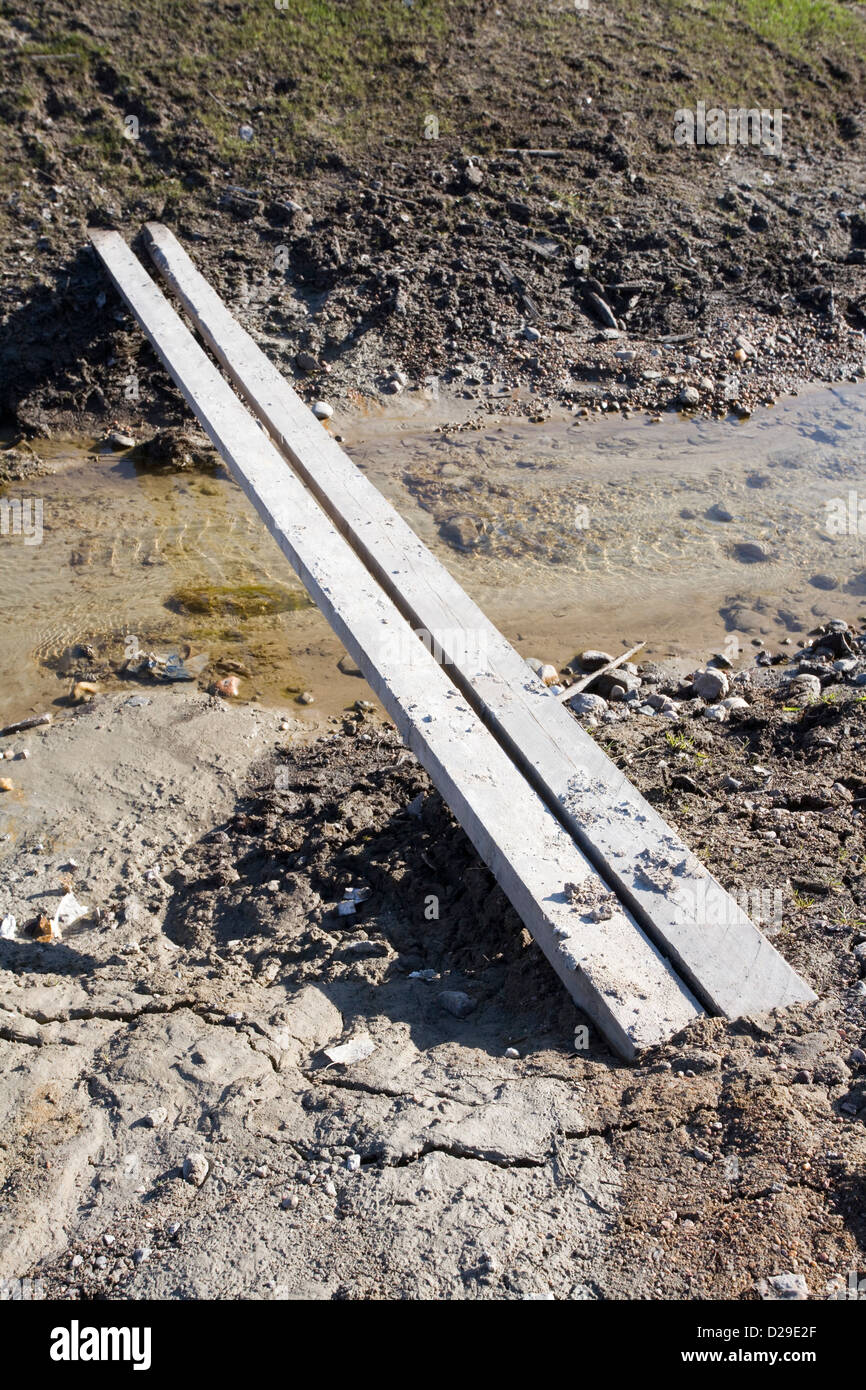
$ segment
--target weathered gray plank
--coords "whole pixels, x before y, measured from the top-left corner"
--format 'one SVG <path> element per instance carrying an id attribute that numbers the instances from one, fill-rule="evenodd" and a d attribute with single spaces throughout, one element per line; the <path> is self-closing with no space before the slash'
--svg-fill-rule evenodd
<path id="1" fill-rule="evenodd" d="M 167 228 L 148 223 L 147 232 L 154 261 L 225 370 L 306 483 L 414 628 L 433 633 L 452 678 L 606 879 L 709 1007 L 731 1017 L 759 1012 L 816 997 L 738 905 L 542 683 L 432 553 L 322 427 L 246 331 L 242 329 Z"/>
<path id="2" fill-rule="evenodd" d="M 671 1036 L 699 1015 L 701 1010 L 668 963 L 604 885 L 577 846 L 524 779 L 457 690 L 228 385 L 117 233 L 99 230 L 89 234 L 103 263 L 180 390 L 310 593 L 384 705 L 404 739 L 420 761 L 574 998 L 623 1056 L 632 1057 L 636 1050 Z"/>

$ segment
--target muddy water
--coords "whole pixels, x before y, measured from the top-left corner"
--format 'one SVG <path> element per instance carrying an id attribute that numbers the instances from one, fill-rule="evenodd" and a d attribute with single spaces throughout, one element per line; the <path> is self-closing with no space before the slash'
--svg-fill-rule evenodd
<path id="1" fill-rule="evenodd" d="M 691 421 L 672 415 L 654 426 L 643 416 L 576 423 L 571 417 L 539 424 L 494 419 L 479 430 L 448 431 L 419 416 L 358 419 L 342 429 L 350 453 L 522 652 L 563 664 L 586 644 L 618 651 L 624 643 L 647 637 L 650 656 L 688 659 L 762 639 L 772 644 L 828 616 L 855 617 L 866 608 L 866 389 L 854 386 L 808 393 L 743 422 Z M 42 543 L 27 544 L 25 535 L 0 535 L 0 722 L 46 706 L 68 694 L 70 680 L 62 655 L 71 644 L 91 645 L 96 675 L 135 641 L 143 650 L 207 656 L 210 676 L 240 665 L 242 693 L 315 716 L 337 710 L 366 691 L 360 681 L 336 669 L 343 652 L 238 489 L 226 475 L 141 473 L 126 457 L 55 444 L 53 477 L 7 488 L 6 499 L 42 498 Z M 298 693 L 310 689 L 318 699 L 313 708 L 296 704 Z"/>

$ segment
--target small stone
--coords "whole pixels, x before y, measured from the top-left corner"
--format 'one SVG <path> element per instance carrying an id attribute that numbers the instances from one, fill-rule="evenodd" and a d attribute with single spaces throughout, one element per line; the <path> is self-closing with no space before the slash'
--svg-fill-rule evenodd
<path id="1" fill-rule="evenodd" d="M 164 1124 L 168 1118 L 168 1111 L 163 1107 L 158 1107 L 144 1115 L 143 1122 L 146 1127 L 153 1128 L 157 1128 Z"/>
<path id="2" fill-rule="evenodd" d="M 331 418 L 334 413 L 334 407 L 323 401 L 315 401 L 312 406 L 312 411 L 315 417 L 320 420 L 326 420 Z"/>
<path id="3" fill-rule="evenodd" d="M 320 366 L 319 361 L 314 355 L 306 351 L 301 351 L 296 355 L 295 362 L 299 369 L 307 373 L 312 373 L 318 371 Z"/>
<path id="4" fill-rule="evenodd" d="M 83 1262 L 83 1256 L 79 1254 L 75 1254 L 72 1258 L 71 1263 L 71 1268 L 75 1269 L 81 1266 Z"/>
<path id="5" fill-rule="evenodd" d="M 462 991 L 446 991 L 439 995 L 438 1002 L 443 1009 L 454 1016 L 461 1019 L 472 1013 L 476 1006 L 475 1001 Z"/>
<path id="6" fill-rule="evenodd" d="M 323 1190 L 328 1196 L 335 1197 L 337 1196 L 337 1189 L 333 1181 L 329 1180 L 323 1184 Z"/>
<path id="7" fill-rule="evenodd" d="M 680 392 L 678 399 L 680 404 L 687 408 L 694 408 L 700 405 L 700 393 L 695 387 L 689 386 L 684 386 Z"/>
<path id="8" fill-rule="evenodd" d="M 291 1194 L 283 1198 L 280 1204 L 281 1210 L 295 1210 L 299 1206 L 300 1200 L 299 1196 L 296 1194 Z"/>
<path id="9" fill-rule="evenodd" d="M 569 706 L 577 716 L 596 715 L 603 713 L 608 710 L 608 703 L 600 696 L 587 692 L 581 692 L 568 702 Z"/>
<path id="10" fill-rule="evenodd" d="M 729 716 L 729 711 L 720 705 L 707 707 L 704 711 L 704 718 L 716 722 L 725 722 Z"/>
<path id="11" fill-rule="evenodd" d="M 253 128 L 247 124 L 242 124 L 239 128 L 238 133 L 240 138 L 245 142 L 249 142 L 253 140 L 254 136 Z"/>
<path id="12" fill-rule="evenodd" d="M 174 1239 L 179 1233 L 181 1229 L 181 1224 L 178 1222 L 172 1222 L 167 1225 L 166 1232 L 169 1238 Z"/>
<path id="13" fill-rule="evenodd" d="M 580 653 L 579 661 L 585 673 L 597 670 L 610 663 L 613 659 L 611 655 L 603 651 L 594 649 L 588 649 Z"/>
<path id="14" fill-rule="evenodd" d="M 520 1055 L 517 1049 L 513 1047 L 510 1047 L 505 1050 L 505 1057 L 512 1059 L 519 1059 Z"/>
<path id="15" fill-rule="evenodd" d="M 696 671 L 693 681 L 694 692 L 701 698 L 710 701 L 715 700 L 728 695 L 729 687 L 728 679 L 722 671 L 707 669 Z"/>
<path id="16" fill-rule="evenodd" d="M 136 447 L 136 441 L 134 437 L 126 433 L 119 431 L 112 431 L 107 438 L 107 443 L 114 449 L 129 449 Z"/>
<path id="17" fill-rule="evenodd" d="M 558 682 L 558 673 L 556 667 L 549 663 L 545 663 L 537 673 L 544 684 L 550 686 Z"/>
<path id="18" fill-rule="evenodd" d="M 210 1167 L 208 1160 L 202 1153 L 196 1152 L 186 1156 L 183 1163 L 183 1178 L 188 1182 L 197 1187 L 201 1186 L 207 1177 Z"/>
<path id="19" fill-rule="evenodd" d="M 732 776 L 728 775 L 723 780 L 722 785 L 724 789 L 732 791 L 740 791 L 742 787 L 743 783 Z"/>
<path id="20" fill-rule="evenodd" d="M 114 1244 L 116 1239 L 113 1235 L 106 1233 L 103 1236 L 103 1240 L 106 1245 L 110 1247 Z"/>
<path id="21" fill-rule="evenodd" d="M 804 1275 L 797 1273 L 787 1272 L 770 1278 L 768 1283 L 773 1292 L 768 1296 L 781 1300 L 794 1300 L 801 1301 L 809 1299 L 808 1287 Z"/>
<path id="22" fill-rule="evenodd" d="M 523 335 L 526 340 L 530 342 L 536 342 L 540 340 L 541 336 L 540 332 L 535 328 L 527 324 L 523 331 Z"/>
<path id="23" fill-rule="evenodd" d="M 298 697 L 298 703 L 306 705 L 311 705 L 315 703 L 315 697 L 310 691 L 303 691 Z"/>
<path id="24" fill-rule="evenodd" d="M 859 1047 L 855 1047 L 851 1052 L 849 1056 L 849 1061 L 851 1065 L 856 1066 L 866 1065 L 866 1051 Z"/>
<path id="25" fill-rule="evenodd" d="M 132 1258 L 135 1265 L 139 1265 L 145 1262 L 150 1258 L 151 1252 L 150 1247 L 138 1247 L 133 1253 Z"/>
<path id="26" fill-rule="evenodd" d="M 266 1178 L 269 1174 L 270 1170 L 266 1164 L 260 1164 L 254 1168 L 253 1175 L 258 1178 Z"/>
<path id="27" fill-rule="evenodd" d="M 350 1153 L 346 1158 L 345 1163 L 346 1169 L 351 1172 L 356 1172 L 360 1170 L 361 1166 L 361 1156 L 356 1153 Z"/>

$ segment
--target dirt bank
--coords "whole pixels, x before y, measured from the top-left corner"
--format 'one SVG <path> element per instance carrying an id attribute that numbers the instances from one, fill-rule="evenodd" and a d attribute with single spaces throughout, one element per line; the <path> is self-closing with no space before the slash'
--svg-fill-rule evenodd
<path id="1" fill-rule="evenodd" d="M 116 225 L 131 235 L 150 217 L 174 227 L 239 316 L 311 400 L 324 394 L 356 406 L 406 390 L 464 397 L 481 417 L 489 406 L 542 415 L 558 402 L 589 409 L 664 408 L 686 392 L 691 409 L 744 412 L 812 380 L 856 380 L 864 374 L 863 86 L 866 23 L 858 6 L 740 4 L 731 12 L 674 3 L 534 6 L 421 0 L 405 5 L 214 7 L 203 0 L 160 6 L 158 24 L 143 11 L 87 0 L 62 19 L 46 4 L 6 4 L 0 24 L 6 86 L 0 116 L 6 127 L 0 163 L 8 196 L 0 210 L 0 243 L 6 268 L 0 353 L 3 419 L 27 434 L 183 417 L 179 399 L 113 293 L 86 242 L 88 224 Z M 772 146 L 675 144 L 675 112 L 701 103 L 782 112 Z"/>

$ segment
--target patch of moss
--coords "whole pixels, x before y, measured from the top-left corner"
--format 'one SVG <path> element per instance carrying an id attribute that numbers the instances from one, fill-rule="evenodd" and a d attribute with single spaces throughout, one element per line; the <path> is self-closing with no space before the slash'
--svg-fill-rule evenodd
<path id="1" fill-rule="evenodd" d="M 237 586 L 197 585 L 178 590 L 166 599 L 165 604 L 171 611 L 184 615 L 248 618 L 297 610 L 311 606 L 311 601 L 305 593 L 287 589 L 280 585 L 250 584 Z"/>

